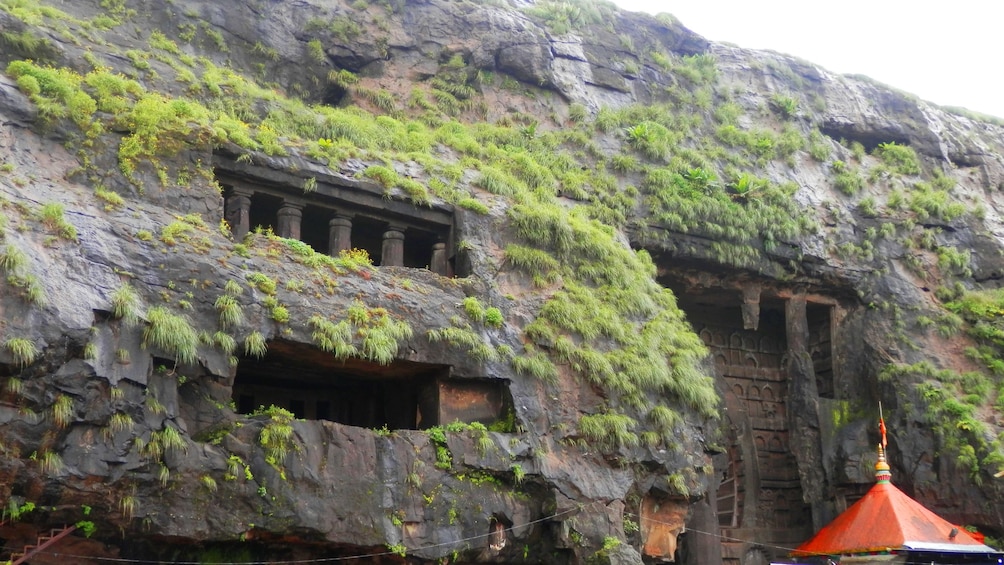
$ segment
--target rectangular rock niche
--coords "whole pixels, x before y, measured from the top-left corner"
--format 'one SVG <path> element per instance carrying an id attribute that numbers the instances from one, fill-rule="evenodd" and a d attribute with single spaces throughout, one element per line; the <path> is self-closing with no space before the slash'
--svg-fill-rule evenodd
<path id="1" fill-rule="evenodd" d="M 248 414 L 263 406 L 273 405 L 290 410 L 297 418 L 330 421 L 357 427 L 399 429 L 422 429 L 459 420 L 466 423 L 477 422 L 490 425 L 505 417 L 513 404 L 504 380 L 450 378 L 450 366 L 397 360 L 385 366 L 360 359 L 339 360 L 313 346 L 275 339 L 268 346 L 268 352 L 264 358 L 245 357 L 239 359 L 233 386 L 233 397 L 239 413 Z"/>

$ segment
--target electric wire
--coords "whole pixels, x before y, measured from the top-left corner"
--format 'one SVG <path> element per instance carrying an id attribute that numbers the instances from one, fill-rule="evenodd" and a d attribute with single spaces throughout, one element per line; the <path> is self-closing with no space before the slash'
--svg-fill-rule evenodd
<path id="1" fill-rule="evenodd" d="M 215 565 L 305 565 L 363 559 L 395 555 L 396 553 L 390 550 L 345 556 L 294 560 L 279 560 L 228 562 L 215 562 Z M 53 551 L 43 551 L 38 553 L 53 557 L 76 559 L 86 559 L 97 562 L 124 563 L 139 565 L 202 565 L 203 561 L 180 561 L 152 560 L 75 555 Z M 707 532 L 687 527 L 684 533 L 692 533 L 704 535 L 723 541 L 751 544 L 755 546 L 789 553 L 794 552 L 796 548 L 729 536 L 719 533 Z M 602 502 L 595 501 L 588 504 L 579 505 L 574 508 L 559 512 L 506 529 L 522 528 L 583 511 Z M 489 537 L 492 533 L 488 533 L 446 542 L 408 549 L 410 553 L 430 550 L 469 542 Z M 644 518 L 637 514 L 626 512 L 624 516 L 657 524 L 669 526 L 679 526 L 679 524 L 666 522 L 650 518 Z M 4 547 L 8 551 L 16 548 Z"/>
<path id="2" fill-rule="evenodd" d="M 214 565 L 305 565 L 321 563 L 330 563 L 355 559 L 362 559 L 393 555 L 397 554 L 393 551 L 386 551 L 347 556 L 294 560 L 242 561 L 238 562 L 214 562 Z M 204 561 L 171 561 L 89 556 L 84 556 L 51 551 L 41 551 L 36 554 L 43 554 L 48 556 L 78 559 L 86 559 L 97 562 L 120 563 L 126 563 L 138 565 L 202 565 Z M 537 524 L 582 511 L 601 502 L 596 501 L 586 504 L 581 504 L 573 508 L 552 514 L 520 525 L 506 528 L 507 532 L 517 527 L 522 528 Z M 408 548 L 408 552 L 419 552 L 468 542 L 489 537 L 492 533 L 475 535 L 471 537 L 414 548 Z M 5 547 L 5 551 L 17 550 L 17 547 L 13 548 Z"/>

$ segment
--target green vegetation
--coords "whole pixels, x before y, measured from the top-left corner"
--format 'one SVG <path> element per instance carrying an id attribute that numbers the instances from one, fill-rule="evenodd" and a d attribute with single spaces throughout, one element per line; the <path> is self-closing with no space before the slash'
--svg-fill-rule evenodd
<path id="1" fill-rule="evenodd" d="M 223 328 L 233 327 L 239 325 L 243 319 L 243 311 L 241 305 L 233 295 L 229 294 L 223 294 L 217 298 L 214 306 L 219 315 L 220 326 Z"/>
<path id="2" fill-rule="evenodd" d="M 631 447 L 639 444 L 639 438 L 635 431 L 638 423 L 628 416 L 611 412 L 582 416 L 579 421 L 579 431 L 587 441 L 603 450 L 611 451 L 620 447 Z"/>
<path id="3" fill-rule="evenodd" d="M 860 191 L 864 185 L 864 181 L 855 169 L 849 167 L 842 161 L 838 160 L 831 163 L 831 169 L 836 175 L 834 179 L 834 186 L 843 193 L 849 196 L 853 195 Z"/>
<path id="4" fill-rule="evenodd" d="M 106 211 L 110 211 L 122 208 L 126 202 L 123 197 L 116 193 L 99 186 L 95 187 L 95 196 L 106 204 L 104 207 Z"/>
<path id="5" fill-rule="evenodd" d="M 413 332 L 409 324 L 402 320 L 394 320 L 384 308 L 369 309 L 362 302 L 356 301 L 346 310 L 346 318 L 336 323 L 319 315 L 312 316 L 307 322 L 313 330 L 312 337 L 314 341 L 322 350 L 332 353 L 339 359 L 358 357 L 375 361 L 381 364 L 389 364 L 397 355 L 400 340 L 411 338 Z"/>
<path id="6" fill-rule="evenodd" d="M 135 423 L 133 419 L 129 414 L 121 412 L 115 412 L 109 419 L 109 421 L 107 429 L 108 435 L 113 435 L 119 432 L 124 431 L 131 430 Z"/>
<path id="7" fill-rule="evenodd" d="M 63 470 L 65 466 L 61 456 L 57 453 L 52 451 L 43 451 L 37 455 L 36 460 L 38 461 L 39 469 L 45 476 L 53 477 L 59 474 Z"/>
<path id="8" fill-rule="evenodd" d="M 57 428 L 65 428 L 72 421 L 73 415 L 73 399 L 67 395 L 59 394 L 51 408 L 52 421 Z"/>
<path id="9" fill-rule="evenodd" d="M 7 276 L 7 282 L 18 291 L 27 302 L 42 306 L 46 301 L 44 288 L 36 275 L 27 272 L 28 258 L 20 249 L 9 244 L 0 249 L 0 268 Z"/>
<path id="10" fill-rule="evenodd" d="M 157 306 L 149 309 L 147 313 L 147 324 L 143 332 L 143 347 L 156 347 L 174 356 L 177 362 L 188 364 L 194 363 L 197 359 L 198 334 L 184 316 L 174 314 L 163 307 Z"/>
<path id="11" fill-rule="evenodd" d="M 265 274 L 259 273 L 249 273 L 247 276 L 247 280 L 258 290 L 270 296 L 275 295 L 277 288 L 276 282 Z"/>
<path id="12" fill-rule="evenodd" d="M 34 342 L 26 338 L 15 337 L 6 339 L 3 345 L 13 358 L 14 362 L 20 367 L 26 367 L 34 362 L 40 353 L 34 343 Z"/>
<path id="13" fill-rule="evenodd" d="M 952 337 L 962 326 L 978 345 L 967 350 L 967 355 L 984 366 L 986 370 L 961 373 L 945 369 L 938 369 L 927 361 L 911 365 L 890 365 L 882 373 L 883 378 L 912 377 L 917 392 L 925 403 L 928 422 L 938 434 L 942 449 L 955 455 L 958 465 L 977 482 L 982 481 L 981 470 L 985 469 L 993 473 L 1004 467 L 1004 445 L 1001 438 L 994 438 L 980 416 L 980 412 L 989 408 L 997 412 L 1004 411 L 1004 289 L 952 293 L 951 300 L 944 305 L 950 313 L 935 320 L 925 317 L 917 321 L 923 324 L 937 323 L 942 337 Z"/>
<path id="14" fill-rule="evenodd" d="M 191 235 L 197 231 L 208 231 L 208 227 L 203 220 L 198 214 L 190 214 L 185 216 L 177 216 L 176 219 L 162 229 L 160 239 L 164 243 L 170 246 L 174 246 L 182 242 L 186 243 L 191 242 Z"/>
<path id="15" fill-rule="evenodd" d="M 48 203 L 43 205 L 39 213 L 40 218 L 43 224 L 48 229 L 65 239 L 76 242 L 77 238 L 76 228 L 65 219 L 63 205 L 58 203 Z"/>
<path id="16" fill-rule="evenodd" d="M 556 35 L 561 35 L 575 31 L 581 31 L 591 25 L 597 25 L 613 17 L 613 4 L 596 0 L 577 0 L 565 2 L 547 0 L 537 3 L 531 8 L 525 10 L 529 16 L 543 21 L 550 31 Z"/>
<path id="17" fill-rule="evenodd" d="M 246 355 L 260 358 L 264 357 L 267 352 L 267 345 L 264 337 L 259 331 L 253 331 L 245 338 L 244 345 L 244 350 Z"/>
<path id="18" fill-rule="evenodd" d="M 3 521 L 9 521 L 13 522 L 18 520 L 23 516 L 28 514 L 35 510 L 36 506 L 34 502 L 29 501 L 19 504 L 14 497 L 8 499 L 7 504 L 3 507 L 2 516 Z"/>
<path id="19" fill-rule="evenodd" d="M 746 115 L 735 88 L 719 83 L 716 59 L 708 54 L 681 57 L 648 39 L 621 37 L 625 61 L 662 74 L 667 88 L 650 103 L 598 110 L 593 118 L 584 106 L 572 105 L 565 124 L 558 106 L 551 119 L 490 107 L 482 91 L 494 87 L 543 105 L 551 91 L 479 70 L 459 54 L 439 63 L 435 76 L 415 83 L 410 95 L 396 98 L 370 77 L 335 69 L 312 86 L 288 85 L 292 93 L 336 88 L 346 96 L 339 107 L 310 104 L 209 60 L 186 54 L 201 46 L 225 52 L 225 38 L 207 23 L 179 27 L 185 48 L 160 33 L 150 34 L 150 52 L 123 53 L 142 83 L 94 63 L 87 74 L 28 60 L 11 62 L 6 71 L 38 107 L 42 121 L 64 127 L 87 175 L 122 174 L 143 194 L 142 179 L 154 173 L 164 186 L 189 187 L 192 174 L 170 170 L 166 160 L 184 150 L 200 154 L 229 142 L 243 149 L 247 161 L 264 154 L 302 156 L 336 169 L 351 159 L 360 177 L 384 187 L 388 198 L 406 198 L 422 206 L 438 199 L 498 219 L 505 243 L 503 268 L 524 272 L 533 284 L 527 304 L 543 303 L 525 329 L 521 351 L 492 343 L 507 320 L 521 326 L 525 312 L 505 303 L 501 309 L 469 297 L 448 327 L 430 329 L 428 339 L 461 348 L 478 361 L 510 363 L 516 372 L 554 383 L 559 364 L 594 387 L 607 403 L 579 422 L 580 436 L 606 449 L 660 441 L 668 445 L 686 410 L 707 417 L 716 415 L 720 402 L 700 363 L 707 353 L 669 292 L 656 283 L 656 268 L 648 253 L 624 246 L 622 233 L 630 231 L 637 245 L 784 278 L 798 274 L 798 257 L 782 265 L 771 252 L 818 230 L 811 211 L 798 205 L 796 184 L 771 182 L 805 150 L 819 163 L 828 163 L 834 147 L 846 160 L 831 163 L 834 186 L 849 197 L 873 190 L 879 181 L 901 188 L 898 206 L 870 193 L 857 204 L 864 216 L 954 219 L 967 211 L 952 199 L 946 181 L 895 178 L 923 173 L 913 149 L 893 143 L 879 145 L 869 159 L 860 143 L 849 143 L 854 159 L 806 122 L 808 110 L 797 96 L 778 92 L 755 114 Z M 358 301 L 335 315 L 315 315 L 308 320 L 315 344 L 339 358 L 359 357 L 389 364 L 413 332 L 408 322 Z M 373 267 L 365 252 L 354 250 L 331 258 L 303 243 L 254 232 L 233 247 L 234 256 L 291 260 L 314 272 L 284 284 L 292 292 L 335 294 L 341 274 L 372 275 Z M 587 31 L 611 21 L 613 7 L 602 0 L 541 1 L 525 11 L 556 34 Z M 199 339 L 185 318 L 162 308 L 150 308 L 143 343 L 169 351 L 181 362 L 195 361 Z M 363 32 L 358 13 L 307 21 L 303 47 L 315 62 L 325 61 L 324 44 L 349 44 Z M 907 224 L 889 221 L 880 232 L 891 242 L 899 224 L 904 240 L 936 255 L 940 271 L 966 277 L 970 257 Z M 202 339 L 233 355 L 239 339 L 226 333 L 243 324 L 240 282 L 230 280 L 215 304 L 221 330 Z M 26 272 L 27 257 L 10 243 L 0 256 L 8 282 L 40 304 L 42 286 Z M 159 232 L 163 246 L 199 245 L 199 233 L 217 235 L 196 216 L 176 218 Z M 267 297 L 261 301 L 271 320 L 289 323 L 289 312 L 276 298 L 279 282 L 264 273 L 248 273 L 246 283 Z M 17 0 L 4 5 L 18 19 L 43 27 L 68 19 Z M 125 286 L 112 296 L 113 315 L 129 323 L 140 315 L 141 301 Z M 119 171 L 97 171 L 85 148 L 116 147 Z M 835 252 L 873 260 L 875 229 L 865 242 L 850 242 Z M 261 358 L 268 352 L 265 337 L 255 330 L 243 338 L 244 354 Z M 111 2 L 106 19 L 87 28 L 92 34 L 129 16 L 123 2 Z M 275 49 L 258 43 L 253 50 L 262 77 L 279 56 Z M 5 45 L 20 45 L 13 51 L 45 49 L 30 38 L 4 38 Z M 712 242 L 705 248 L 685 248 L 680 234 Z M 186 94 L 172 97 L 155 91 L 166 83 Z M 123 205 L 109 193 L 95 193 L 115 209 Z M 63 211 L 48 212 L 55 233 Z M 640 437 L 642 425 L 658 430 L 656 437 Z M 307 193 L 318 187 L 312 176 L 300 187 Z M 141 229 L 135 237 L 151 242 L 153 234 Z M 790 79 L 790 68 L 773 69 Z"/>
<path id="20" fill-rule="evenodd" d="M 265 422 L 258 437 L 260 445 L 265 449 L 267 462 L 274 467 L 281 469 L 285 458 L 293 448 L 292 442 L 293 432 L 292 423 L 295 417 L 290 411 L 274 406 L 263 408 L 254 412 L 251 417 L 266 416 Z"/>
<path id="21" fill-rule="evenodd" d="M 770 99 L 771 108 L 783 118 L 788 119 L 795 117 L 798 111 L 799 101 L 795 98 L 787 95 L 775 94 Z"/>
<path id="22" fill-rule="evenodd" d="M 454 347 L 465 350 L 473 359 L 483 362 L 498 362 L 508 357 L 490 343 L 487 339 L 477 332 L 467 323 L 459 319 L 453 319 L 453 326 L 428 330 L 427 335 L 430 342 L 445 342 Z"/>
<path id="23" fill-rule="evenodd" d="M 877 146 L 873 153 L 877 157 L 884 163 L 892 168 L 897 172 L 904 175 L 918 175 L 922 172 L 919 160 L 913 148 L 905 145 L 900 145 L 894 142 L 882 143 Z"/>
<path id="24" fill-rule="evenodd" d="M 436 450 L 436 460 L 435 467 L 440 469 L 447 470 L 451 469 L 453 463 L 452 454 L 449 449 L 446 442 L 446 429 L 438 425 L 427 429 L 430 441 Z"/>
<path id="25" fill-rule="evenodd" d="M 124 284 L 121 287 L 112 293 L 111 298 L 112 316 L 118 319 L 122 320 L 125 325 L 130 326 L 135 325 L 139 322 L 140 299 L 133 288 L 128 284 Z"/>

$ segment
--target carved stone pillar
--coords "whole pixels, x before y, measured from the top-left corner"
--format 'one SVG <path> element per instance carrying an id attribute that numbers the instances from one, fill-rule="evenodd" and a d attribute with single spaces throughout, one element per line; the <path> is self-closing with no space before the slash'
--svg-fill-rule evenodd
<path id="1" fill-rule="evenodd" d="M 393 226 L 389 226 L 388 231 L 384 232 L 381 256 L 381 266 L 403 266 L 404 254 L 404 228 Z"/>
<path id="2" fill-rule="evenodd" d="M 796 289 L 795 293 L 786 301 L 785 309 L 787 344 L 788 410 L 790 435 L 788 444 L 795 459 L 805 502 L 812 504 L 813 530 L 821 528 L 825 523 L 826 510 L 824 502 L 824 494 L 827 487 L 821 443 L 822 435 L 819 420 L 819 399 L 813 360 L 808 350 L 808 327 L 806 295 L 804 289 Z"/>
<path id="3" fill-rule="evenodd" d="M 446 243 L 435 243 L 432 248 L 432 254 L 430 262 L 430 270 L 435 273 L 441 276 L 447 276 L 448 270 L 448 264 L 446 248 Z"/>
<path id="4" fill-rule="evenodd" d="M 230 226 L 234 240 L 238 242 L 242 241 L 250 229 L 250 209 L 252 192 L 249 190 L 235 188 L 225 202 L 225 218 Z"/>
<path id="5" fill-rule="evenodd" d="M 351 249 L 351 236 L 352 222 L 350 217 L 340 215 L 329 221 L 329 254 L 336 257 L 341 251 L 345 251 Z"/>
<path id="6" fill-rule="evenodd" d="M 760 305 L 761 285 L 752 283 L 744 286 L 742 289 L 743 298 L 742 313 L 744 329 L 754 331 L 758 329 L 760 310 Z"/>
<path id="7" fill-rule="evenodd" d="M 302 209 L 302 205 L 289 202 L 284 202 L 278 212 L 278 220 L 277 224 L 279 237 L 294 239 L 300 239 L 301 231 Z"/>

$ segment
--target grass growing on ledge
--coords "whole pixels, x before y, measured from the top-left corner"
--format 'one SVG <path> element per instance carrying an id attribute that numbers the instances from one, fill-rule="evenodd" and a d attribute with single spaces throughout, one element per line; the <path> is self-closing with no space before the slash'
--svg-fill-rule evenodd
<path id="1" fill-rule="evenodd" d="M 218 313 L 220 326 L 223 328 L 233 327 L 239 325 L 243 319 L 243 311 L 240 304 L 235 297 L 230 294 L 223 294 L 217 298 L 214 306 Z"/>
<path id="2" fill-rule="evenodd" d="M 128 284 L 125 284 L 112 293 L 111 298 L 112 314 L 116 319 L 120 319 L 125 325 L 130 326 L 135 325 L 139 320 L 140 298 L 132 287 Z"/>
<path id="3" fill-rule="evenodd" d="M 45 304 L 46 300 L 45 292 L 38 277 L 31 273 L 26 273 L 28 260 L 24 252 L 8 243 L 0 252 L 0 270 L 7 274 L 7 283 L 18 290 L 27 302 L 41 306 Z"/>
<path id="4" fill-rule="evenodd" d="M 61 237 L 70 241 L 77 242 L 77 233 L 76 228 L 65 219 L 64 208 L 62 204 L 52 202 L 44 204 L 39 212 L 39 216 L 43 224 L 48 229 L 56 233 Z"/>
<path id="5" fill-rule="evenodd" d="M 73 399 L 66 395 L 60 394 L 56 399 L 51 408 L 52 419 L 57 428 L 64 428 L 69 425 L 73 417 Z"/>
<path id="6" fill-rule="evenodd" d="M 39 352 L 33 341 L 26 338 L 16 338 L 10 338 L 4 342 L 4 348 L 10 353 L 13 358 L 15 363 L 20 367 L 26 367 L 32 363 L 37 359 Z"/>
<path id="7" fill-rule="evenodd" d="M 274 406 L 267 408 L 262 408 L 252 413 L 250 417 L 266 416 L 267 419 L 259 435 L 259 443 L 265 450 L 267 463 L 281 470 L 286 457 L 292 449 L 293 428 L 292 423 L 296 417 L 290 411 Z"/>
<path id="8" fill-rule="evenodd" d="M 143 348 L 153 346 L 173 355 L 176 361 L 185 364 L 194 363 L 197 359 L 198 335 L 189 322 L 184 316 L 174 314 L 163 307 L 157 306 L 149 309 L 147 313 L 147 324 L 143 333 Z"/>
<path id="9" fill-rule="evenodd" d="M 357 300 L 347 310 L 345 319 L 335 322 L 318 315 L 311 316 L 307 324 L 313 329 L 312 338 L 319 348 L 327 352 L 333 353 L 337 359 L 346 359 L 350 357 L 359 357 L 383 364 L 389 364 L 397 355 L 400 341 L 410 338 L 414 333 L 411 327 L 405 320 L 394 320 L 384 308 L 370 309 Z"/>
<path id="10" fill-rule="evenodd" d="M 267 352 L 267 344 L 263 335 L 257 331 L 253 331 L 245 338 L 244 345 L 244 350 L 246 355 L 260 358 L 264 357 Z"/>
<path id="11" fill-rule="evenodd" d="M 579 433 L 590 442 L 606 452 L 622 447 L 633 447 L 639 445 L 639 438 L 635 431 L 637 424 L 635 420 L 625 415 L 611 412 L 599 414 L 582 416 L 579 420 Z"/>

